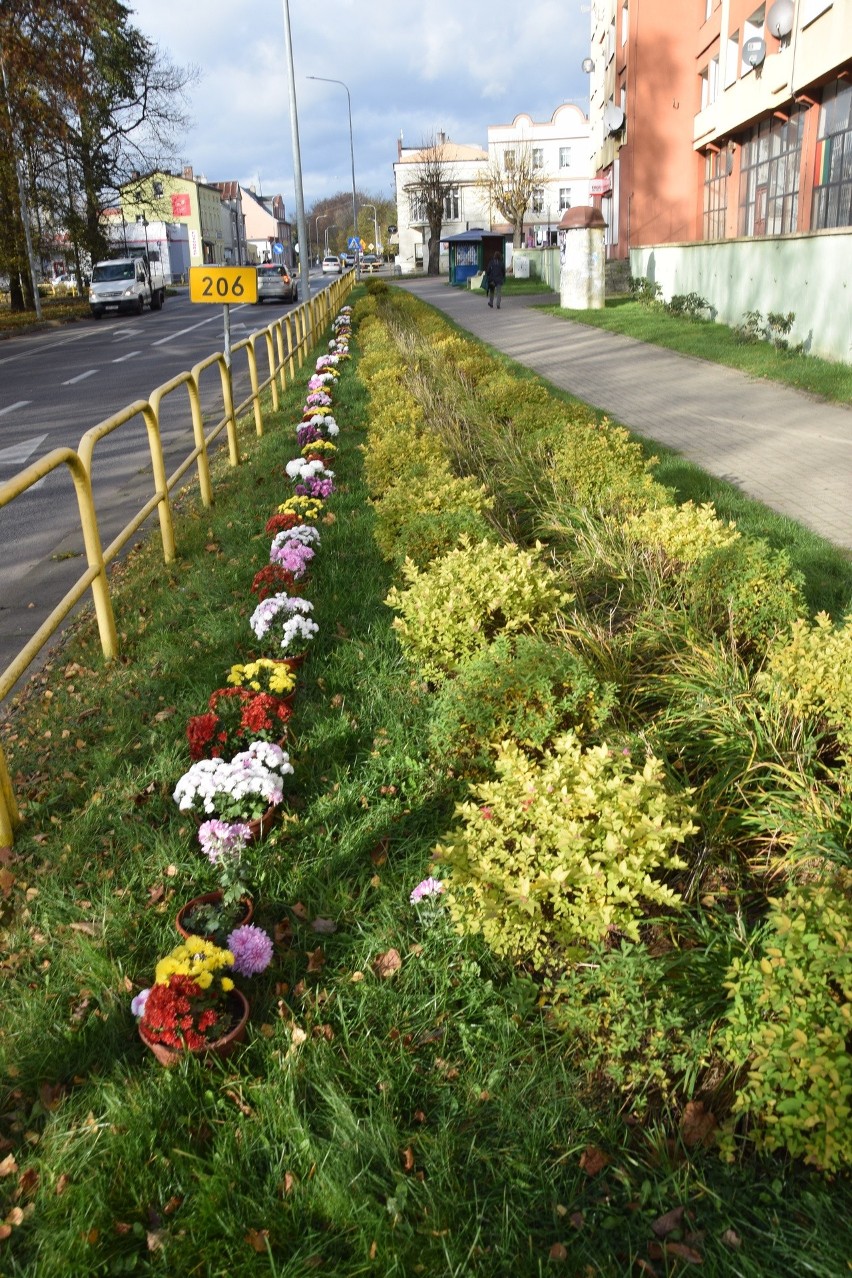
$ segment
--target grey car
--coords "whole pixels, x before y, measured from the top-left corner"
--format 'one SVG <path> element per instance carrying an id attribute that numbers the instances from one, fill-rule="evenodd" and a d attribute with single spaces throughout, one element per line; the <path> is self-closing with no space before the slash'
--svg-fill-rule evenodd
<path id="1" fill-rule="evenodd" d="M 298 300 L 298 284 L 296 279 L 285 266 L 277 264 L 264 264 L 257 267 L 258 304 L 271 300 L 294 302 Z"/>

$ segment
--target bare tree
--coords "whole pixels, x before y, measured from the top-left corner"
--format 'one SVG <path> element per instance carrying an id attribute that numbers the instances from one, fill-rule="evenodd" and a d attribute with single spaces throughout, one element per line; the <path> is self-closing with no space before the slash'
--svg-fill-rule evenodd
<path id="1" fill-rule="evenodd" d="M 429 225 L 428 275 L 439 275 L 440 235 L 445 213 L 446 201 L 459 181 L 451 164 L 445 134 L 433 134 L 424 140 L 418 153 L 418 159 L 413 165 L 412 177 L 404 186 L 414 210 L 420 213 L 420 219 L 412 217 L 411 221 L 423 219 Z"/>
<path id="2" fill-rule="evenodd" d="M 522 143 L 503 153 L 503 162 L 495 155 L 489 156 L 488 165 L 477 181 L 477 185 L 487 194 L 490 204 L 497 208 L 513 228 L 513 247 L 522 248 L 524 219 L 528 207 L 534 202 L 534 198 L 541 189 L 546 175 L 534 162 L 534 152 L 528 144 Z"/>

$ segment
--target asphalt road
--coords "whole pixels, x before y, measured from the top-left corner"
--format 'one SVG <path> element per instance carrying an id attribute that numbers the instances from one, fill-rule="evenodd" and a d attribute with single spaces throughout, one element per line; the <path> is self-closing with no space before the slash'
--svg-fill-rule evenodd
<path id="1" fill-rule="evenodd" d="M 77 447 L 84 432 L 136 399 L 147 399 L 154 389 L 225 345 L 222 308 L 191 303 L 186 293 L 166 299 L 165 309 L 136 316 L 112 316 L 0 341 L 0 484 L 57 446 Z M 73 484 L 64 466 L 0 512 L 0 671 L 9 663 L 79 575 L 85 563 Z M 97 444 L 92 479 L 105 546 L 151 493 L 150 462 L 146 433 L 140 417 Z M 164 400 L 161 421 L 168 474 L 172 472 L 194 445 L 187 395 L 182 388 Z M 236 343 L 293 306 L 272 303 L 231 308 L 231 341 Z M 215 368 L 201 381 L 204 412 L 221 416 L 220 378 Z M 250 392 L 246 359 L 238 353 L 234 360 L 235 398 L 238 402 Z M 259 361 L 261 376 L 266 376 L 265 343 Z M 326 282 L 318 274 L 311 287 L 317 292 Z"/>

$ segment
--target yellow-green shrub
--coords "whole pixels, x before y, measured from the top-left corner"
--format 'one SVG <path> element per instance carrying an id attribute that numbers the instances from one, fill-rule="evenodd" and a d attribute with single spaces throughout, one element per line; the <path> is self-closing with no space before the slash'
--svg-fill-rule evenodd
<path id="1" fill-rule="evenodd" d="M 716 548 L 729 545 L 741 537 L 733 523 L 726 523 L 719 519 L 711 502 L 696 506 L 690 500 L 680 506 L 665 505 L 637 512 L 625 521 L 624 530 L 630 540 L 663 551 L 668 559 L 678 564 L 692 564 Z"/>
<path id="2" fill-rule="evenodd" d="M 576 947 L 592 944 L 617 931 L 637 940 L 639 923 L 649 903 L 677 909 L 681 898 L 654 876 L 657 871 L 684 867 L 674 848 L 693 831 L 686 794 L 667 794 L 661 764 L 652 756 L 639 768 L 627 754 L 602 746 L 583 749 L 572 732 L 558 739 L 542 760 L 532 759 L 511 741 L 500 746 L 496 760 L 497 780 L 472 787 L 474 799 L 456 807 L 460 823 L 435 850 L 447 889 L 448 908 L 460 932 L 480 933 L 495 954 L 542 968 L 570 958 Z"/>
<path id="3" fill-rule="evenodd" d="M 569 505 L 605 510 L 634 511 L 668 502 L 668 492 L 652 478 L 649 472 L 655 459 L 645 459 L 639 445 L 631 441 L 628 432 L 605 419 L 601 422 L 578 423 L 574 421 L 561 433 L 558 444 L 553 448 L 552 465 L 554 480 L 562 489 Z"/>
<path id="4" fill-rule="evenodd" d="M 445 451 L 438 437 L 419 428 L 399 422 L 392 430 L 369 431 L 364 449 L 364 475 L 370 493 L 375 497 L 382 497 L 401 484 L 407 488 L 409 500 L 418 496 L 419 483 L 412 483 L 411 476 L 422 477 L 433 473 L 450 474 Z"/>
<path id="5" fill-rule="evenodd" d="M 840 626 L 835 626 L 826 613 L 819 613 L 811 624 L 802 617 L 794 621 L 788 642 L 776 646 L 769 656 L 765 678 L 772 683 L 781 699 L 799 718 L 823 721 L 846 752 L 852 751 L 852 617 Z"/>
<path id="6" fill-rule="evenodd" d="M 427 680 L 440 681 L 489 644 L 500 632 L 544 631 L 554 623 L 556 610 L 570 599 L 561 591 L 551 570 L 532 554 L 510 544 L 474 543 L 464 536 L 458 547 L 422 571 L 409 561 L 403 565 L 402 574 L 408 588 L 392 588 L 385 602 L 399 613 L 392 623 L 407 657 Z"/>
<path id="7" fill-rule="evenodd" d="M 451 505 L 435 511 L 416 512 L 410 515 L 401 526 L 387 557 L 392 564 L 399 567 L 408 559 L 419 568 L 426 568 L 432 561 L 441 557 L 457 547 L 461 538 L 466 537 L 477 544 L 487 539 L 496 543 L 499 539 L 496 532 L 478 510 L 466 505 L 456 507 Z"/>
<path id="8" fill-rule="evenodd" d="M 424 448 L 420 465 L 415 461 L 398 481 L 388 488 L 381 500 L 375 503 L 376 517 L 375 537 L 380 550 L 385 558 L 399 561 L 398 544 L 402 529 L 415 515 L 467 510 L 480 515 L 492 506 L 486 487 L 477 485 L 476 480 L 454 476 L 438 450 Z M 446 549 L 454 547 L 458 540 L 457 536 Z M 423 561 L 414 559 L 419 565 Z"/>
<path id="9" fill-rule="evenodd" d="M 734 1065 L 748 1069 L 735 1101 L 733 1115 L 748 1117 L 750 1133 L 765 1150 L 784 1149 L 823 1170 L 837 1171 L 852 1163 L 852 1061 L 848 1049 L 852 1025 L 852 937 L 849 894 L 837 886 L 807 887 L 792 891 L 782 900 L 773 900 L 763 952 L 746 960 L 733 960 L 726 985 L 731 995 L 726 1028 L 721 1037 L 722 1048 Z M 730 1130 L 725 1145 L 732 1154 L 733 1139 Z"/>

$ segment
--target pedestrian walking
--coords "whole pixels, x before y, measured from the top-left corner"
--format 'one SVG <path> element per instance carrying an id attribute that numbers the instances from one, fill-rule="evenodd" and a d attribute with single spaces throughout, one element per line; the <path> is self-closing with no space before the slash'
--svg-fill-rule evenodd
<path id="1" fill-rule="evenodd" d="M 486 271 L 488 306 L 493 307 L 496 299 L 496 307 L 500 310 L 502 287 L 506 277 L 505 265 L 501 251 L 495 251 L 487 266 Z"/>

